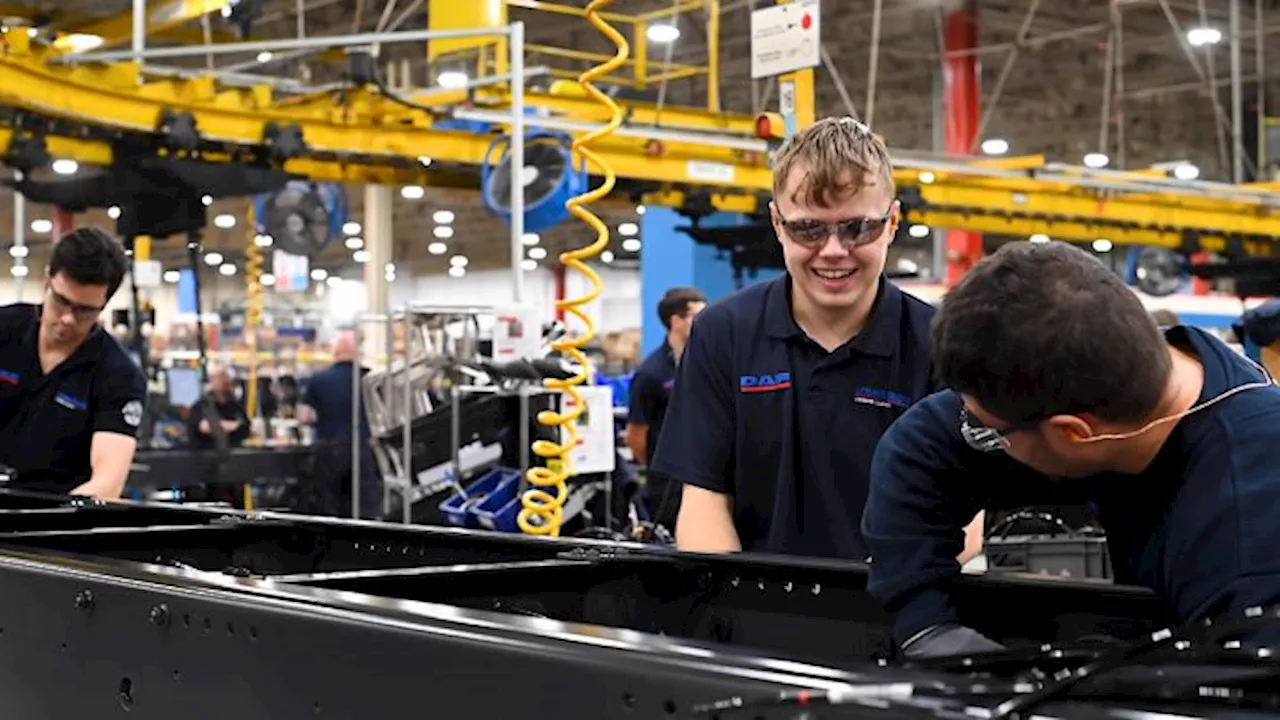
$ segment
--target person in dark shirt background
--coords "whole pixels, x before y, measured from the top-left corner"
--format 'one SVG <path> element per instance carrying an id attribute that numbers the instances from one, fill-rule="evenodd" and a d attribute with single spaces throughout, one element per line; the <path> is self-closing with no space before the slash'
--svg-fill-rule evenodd
<path id="1" fill-rule="evenodd" d="M 674 384 L 676 369 L 690 333 L 694 316 L 706 306 L 705 296 L 697 288 L 677 287 L 668 290 L 658 304 L 657 313 L 667 333 L 663 344 L 648 356 L 636 370 L 630 385 L 630 405 L 627 419 L 626 442 L 636 463 L 648 465 L 659 436 Z M 658 473 L 649 473 L 646 488 L 655 520 L 668 528 L 674 528 L 679 506 L 681 489 L 678 480 L 674 482 Z"/>
<path id="2" fill-rule="evenodd" d="M 208 393 L 217 412 L 216 422 L 220 423 L 227 438 L 228 447 L 241 447 L 250 434 L 250 424 L 244 407 L 232 394 L 232 379 L 228 368 L 212 364 L 208 370 Z M 207 416 L 205 403 L 198 403 L 191 408 L 188 420 L 188 434 L 190 448 L 198 450 L 207 450 L 217 447 L 210 421 L 216 421 Z"/>
<path id="3" fill-rule="evenodd" d="M 1013 243 L 982 261 L 945 297 L 932 327 L 935 362 L 944 390 L 921 401 L 891 426 L 875 452 L 863 528 L 873 556 L 868 588 L 895 616 L 894 636 L 908 656 L 934 656 L 998 649 L 1000 644 L 968 626 L 951 596 L 963 526 L 975 511 L 1074 501 L 1095 503 L 1107 537 L 1117 582 L 1150 586 L 1184 622 L 1280 600 L 1280 529 L 1273 512 L 1280 504 L 1280 392 L 1263 370 L 1205 331 L 1181 326 L 1161 330 L 1118 276 L 1085 251 L 1063 243 Z"/>

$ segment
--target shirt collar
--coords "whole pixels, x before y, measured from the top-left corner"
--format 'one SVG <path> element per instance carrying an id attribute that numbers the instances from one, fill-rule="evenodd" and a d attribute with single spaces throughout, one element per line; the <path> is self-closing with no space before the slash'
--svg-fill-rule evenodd
<path id="1" fill-rule="evenodd" d="M 850 349 L 861 354 L 880 357 L 892 357 L 899 346 L 899 332 L 903 301 L 901 290 L 882 276 L 879 281 L 876 300 L 865 327 L 849 344 Z M 768 334 L 774 338 L 788 340 L 804 336 L 803 331 L 795 321 L 791 306 L 790 293 L 790 276 L 786 274 L 772 282 L 766 293 L 765 323 Z"/>
<path id="2" fill-rule="evenodd" d="M 96 323 L 88 335 L 59 367 L 73 367 L 82 363 L 97 359 L 102 351 L 102 344 L 106 335 L 106 330 L 100 323 Z M 35 303 L 32 307 L 33 319 L 24 335 L 24 342 L 38 354 L 39 348 L 39 331 L 41 324 L 43 309 L 43 305 Z"/>

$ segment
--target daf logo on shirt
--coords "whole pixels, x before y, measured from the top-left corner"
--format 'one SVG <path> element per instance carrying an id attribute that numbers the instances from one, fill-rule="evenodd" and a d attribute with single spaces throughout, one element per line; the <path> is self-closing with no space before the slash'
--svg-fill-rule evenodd
<path id="1" fill-rule="evenodd" d="M 780 372 L 780 373 L 740 376 L 740 392 L 747 393 L 770 392 L 788 389 L 792 386 L 789 372 Z"/>
<path id="2" fill-rule="evenodd" d="M 68 409 L 82 411 L 87 408 L 87 402 L 63 392 L 60 392 L 55 395 L 55 402 L 60 405 Z"/>
<path id="3" fill-rule="evenodd" d="M 878 407 L 904 409 L 911 405 L 911 399 L 904 394 L 883 389 L 864 386 L 857 388 L 854 399 L 855 403 L 871 405 Z"/>

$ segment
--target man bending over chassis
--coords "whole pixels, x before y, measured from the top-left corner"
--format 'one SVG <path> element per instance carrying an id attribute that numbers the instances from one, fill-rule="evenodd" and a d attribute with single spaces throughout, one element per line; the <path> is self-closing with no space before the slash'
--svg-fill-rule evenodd
<path id="1" fill-rule="evenodd" d="M 950 593 L 966 524 L 978 510 L 1062 502 L 1064 491 L 1098 506 L 1118 582 L 1150 586 L 1187 622 L 1280 599 L 1280 424 L 1280 392 L 1261 368 L 1204 331 L 1179 325 L 1159 331 L 1136 296 L 1118 276 L 1086 252 L 1064 243 L 1015 243 L 984 259 L 946 296 L 931 328 L 936 364 L 944 389 L 915 405 L 887 431 L 873 458 L 863 530 L 873 558 L 868 589 L 895 614 L 894 636 L 909 657 L 922 657 L 1000 649 L 998 644 L 962 624 Z"/>

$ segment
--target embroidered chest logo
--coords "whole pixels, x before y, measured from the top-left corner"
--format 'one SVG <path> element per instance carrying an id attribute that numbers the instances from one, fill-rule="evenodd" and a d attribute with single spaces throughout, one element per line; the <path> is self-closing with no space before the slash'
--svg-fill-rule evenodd
<path id="1" fill-rule="evenodd" d="M 740 392 L 749 393 L 770 392 L 783 390 L 791 388 L 790 372 L 780 372 L 778 373 L 740 376 Z"/>
<path id="2" fill-rule="evenodd" d="M 64 392 L 60 392 L 55 395 L 55 402 L 65 408 L 73 410 L 82 411 L 87 410 L 87 403 L 82 400 Z"/>
<path id="3" fill-rule="evenodd" d="M 877 407 L 886 408 L 904 409 L 910 406 L 912 400 L 904 394 L 884 389 L 862 386 L 857 389 L 854 400 L 856 403 L 870 405 Z"/>

